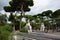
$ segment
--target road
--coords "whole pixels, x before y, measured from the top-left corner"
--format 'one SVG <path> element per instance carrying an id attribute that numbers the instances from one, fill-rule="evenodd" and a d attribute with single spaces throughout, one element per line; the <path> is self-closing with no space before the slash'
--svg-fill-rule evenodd
<path id="1" fill-rule="evenodd" d="M 19 40 L 19 38 L 26 39 L 30 39 L 33 40 L 31 39 L 40 40 L 60 40 L 60 35 L 56 35 L 51 33 L 46 33 L 38 32 L 35 32 L 31 33 L 27 34 L 29 33 L 17 33 L 16 35 Z"/>

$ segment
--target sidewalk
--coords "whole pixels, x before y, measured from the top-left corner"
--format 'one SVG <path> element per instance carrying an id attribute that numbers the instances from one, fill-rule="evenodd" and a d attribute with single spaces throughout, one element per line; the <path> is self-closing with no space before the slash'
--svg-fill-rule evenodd
<path id="1" fill-rule="evenodd" d="M 39 32 L 33 32 L 33 34 L 44 35 L 45 37 L 52 38 L 60 39 L 60 32 L 49 33 Z"/>
<path id="2" fill-rule="evenodd" d="M 40 38 L 41 37 L 49 39 L 59 39 L 60 40 L 60 31 L 59 33 L 55 32 L 57 33 L 50 33 L 38 32 L 26 33 L 21 33 L 17 31 L 15 32 L 18 33 L 18 36 L 22 35 L 20 36 L 30 37 L 28 36 L 35 38 Z"/>
<path id="3" fill-rule="evenodd" d="M 55 33 L 42 33 L 48 37 L 55 38 L 56 38 L 60 39 L 60 32 L 58 33 L 59 32 Z"/>

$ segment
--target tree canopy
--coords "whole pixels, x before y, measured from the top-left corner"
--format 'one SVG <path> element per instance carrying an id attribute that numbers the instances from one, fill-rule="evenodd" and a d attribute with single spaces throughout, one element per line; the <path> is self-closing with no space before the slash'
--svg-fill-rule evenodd
<path id="1" fill-rule="evenodd" d="M 60 16 L 60 9 L 59 9 L 55 11 L 54 11 L 52 15 L 53 18 L 56 18 Z"/>
<path id="2" fill-rule="evenodd" d="M 21 11 L 21 7 L 23 10 L 24 12 L 29 11 L 30 11 L 30 10 L 29 6 L 33 6 L 33 0 L 13 0 L 9 2 L 10 6 L 4 6 L 4 10 L 7 12 L 10 12 Z M 22 6 L 23 6 L 24 7 L 22 7 Z"/>

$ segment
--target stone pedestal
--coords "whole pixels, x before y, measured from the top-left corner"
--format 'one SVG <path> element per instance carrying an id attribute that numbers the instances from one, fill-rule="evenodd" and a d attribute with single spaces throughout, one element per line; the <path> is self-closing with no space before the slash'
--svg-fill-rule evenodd
<path id="1" fill-rule="evenodd" d="M 32 32 L 32 28 L 30 24 L 29 20 L 28 20 L 25 27 L 26 27 L 26 28 L 29 34 L 30 33 Z"/>
<path id="2" fill-rule="evenodd" d="M 40 31 L 44 31 L 45 28 L 44 23 L 41 23 Z"/>

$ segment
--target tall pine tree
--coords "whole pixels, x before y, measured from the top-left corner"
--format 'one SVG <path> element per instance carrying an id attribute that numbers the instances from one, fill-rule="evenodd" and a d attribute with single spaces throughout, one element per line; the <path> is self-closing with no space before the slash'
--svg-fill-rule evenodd
<path id="1" fill-rule="evenodd" d="M 7 12 L 11 12 L 20 11 L 21 12 L 20 15 L 21 15 L 20 18 L 20 31 L 21 29 L 21 23 L 22 17 L 24 13 L 25 12 L 30 11 L 30 10 L 29 6 L 33 6 L 33 0 L 13 0 L 9 2 L 10 6 L 4 6 L 4 10 Z"/>

